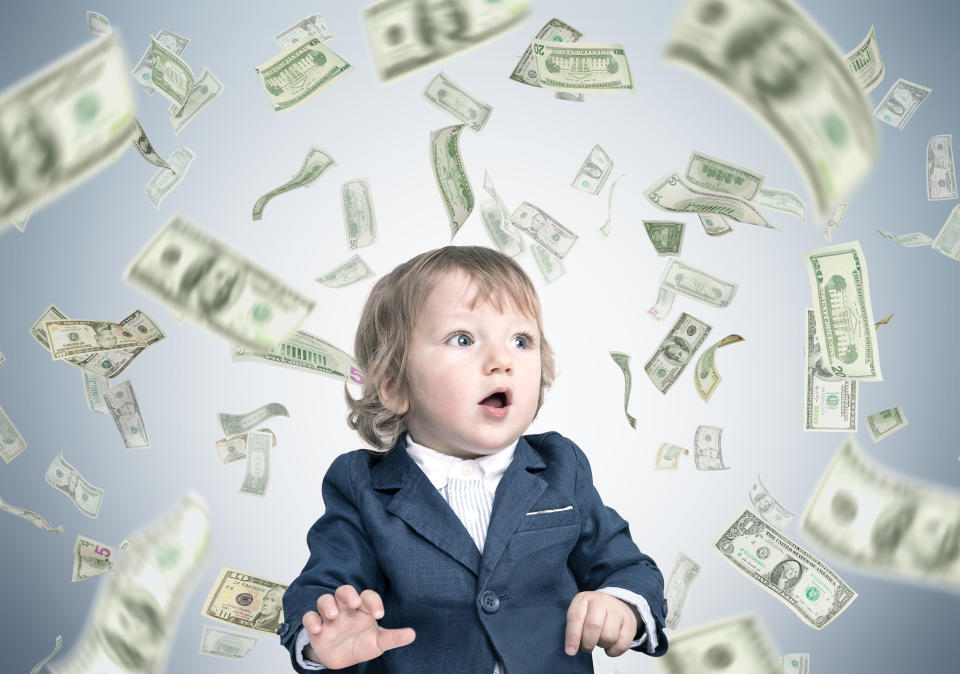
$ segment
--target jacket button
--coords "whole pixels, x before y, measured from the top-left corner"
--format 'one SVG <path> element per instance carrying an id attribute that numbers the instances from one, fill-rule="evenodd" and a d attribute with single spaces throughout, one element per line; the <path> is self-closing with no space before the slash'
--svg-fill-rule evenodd
<path id="1" fill-rule="evenodd" d="M 491 613 L 496 612 L 499 607 L 499 599 L 496 593 L 491 591 L 484 591 L 480 596 L 480 605 L 486 612 Z"/>

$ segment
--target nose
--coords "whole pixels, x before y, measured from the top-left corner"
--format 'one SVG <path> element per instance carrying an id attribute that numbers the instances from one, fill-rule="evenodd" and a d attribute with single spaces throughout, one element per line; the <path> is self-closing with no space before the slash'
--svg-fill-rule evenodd
<path id="1" fill-rule="evenodd" d="M 500 344 L 489 344 L 486 350 L 484 364 L 484 368 L 487 373 L 503 372 L 502 373 L 512 374 L 512 355 L 510 350 L 507 346 Z"/>

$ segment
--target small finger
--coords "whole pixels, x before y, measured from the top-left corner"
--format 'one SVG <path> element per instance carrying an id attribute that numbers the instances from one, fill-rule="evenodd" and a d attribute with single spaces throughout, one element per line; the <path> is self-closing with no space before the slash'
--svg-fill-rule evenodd
<path id="1" fill-rule="evenodd" d="M 346 584 L 338 587 L 335 593 L 337 601 L 342 607 L 355 609 L 359 607 L 361 602 L 358 594 L 355 588 L 351 585 Z"/>
<path id="2" fill-rule="evenodd" d="M 374 590 L 368 589 L 361 592 L 361 598 L 368 612 L 377 619 L 382 618 L 384 614 L 384 609 L 381 597 Z"/>
<path id="3" fill-rule="evenodd" d="M 315 635 L 320 633 L 322 628 L 322 621 L 318 613 L 314 611 L 310 611 L 303 615 L 302 622 L 304 627 L 310 634 Z"/>

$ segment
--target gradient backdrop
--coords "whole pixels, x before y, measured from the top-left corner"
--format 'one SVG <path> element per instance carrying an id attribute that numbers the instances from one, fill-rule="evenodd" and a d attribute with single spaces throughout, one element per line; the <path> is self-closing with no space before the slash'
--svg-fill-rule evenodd
<path id="1" fill-rule="evenodd" d="M 94 6 L 52 1 L 6 3 L 0 22 L 0 88 L 5 88 L 88 41 L 84 9 L 102 11 L 122 36 L 131 69 L 155 32 L 166 28 L 192 39 L 183 56 L 197 75 L 207 65 L 224 84 L 223 94 L 175 137 L 164 100 L 135 88 L 139 118 L 162 157 L 187 144 L 198 156 L 184 179 L 156 211 L 145 198 L 144 186 L 156 170 L 130 149 L 115 163 L 33 215 L 24 235 L 11 228 L 0 236 L 0 352 L 0 403 L 28 441 L 27 451 L 0 470 L 0 497 L 66 528 L 58 537 L 0 513 L 0 672 L 27 672 L 63 634 L 62 657 L 77 646 L 102 578 L 71 584 L 72 545 L 78 533 L 113 545 L 165 512 L 191 488 L 208 503 L 212 529 L 211 552 L 184 605 L 168 665 L 169 672 L 289 672 L 288 654 L 268 636 L 242 661 L 199 656 L 202 601 L 223 565 L 287 582 L 298 575 L 307 557 L 305 533 L 323 510 L 320 481 L 336 455 L 362 446 L 346 425 L 342 387 L 336 380 L 259 364 L 232 364 L 228 344 L 192 322 L 178 323 L 166 307 L 122 281 L 122 271 L 161 225 L 178 212 L 318 301 L 304 328 L 352 352 L 355 325 L 373 279 L 342 289 L 324 288 L 312 280 L 348 257 L 338 187 L 353 177 L 369 177 L 379 228 L 378 242 L 359 252 L 379 275 L 419 252 L 450 243 L 449 228 L 428 161 L 428 132 L 456 122 L 420 97 L 427 83 L 440 70 L 495 109 L 481 136 L 465 130 L 460 146 L 479 204 L 486 169 L 511 209 L 526 199 L 553 214 L 581 237 L 566 259 L 567 275 L 547 286 L 528 253 L 520 260 L 540 288 L 547 334 L 558 354 L 559 377 L 531 431 L 558 430 L 585 449 L 604 502 L 629 521 L 634 541 L 668 573 L 679 550 L 703 566 L 680 622 L 680 630 L 751 610 L 759 613 L 781 652 L 810 652 L 815 673 L 958 671 L 958 595 L 865 574 L 823 554 L 860 596 L 835 623 L 818 632 L 722 560 L 711 543 L 741 507 L 757 472 L 784 505 L 799 514 L 844 435 L 802 433 L 803 311 L 812 302 L 801 253 L 825 245 L 822 221 L 766 212 L 780 232 L 739 224 L 731 235 L 710 239 L 690 216 L 681 258 L 741 284 L 733 305 L 720 311 L 681 297 L 665 322 L 645 317 L 666 259 L 657 257 L 639 221 L 666 216 L 643 199 L 642 190 L 697 149 L 761 172 L 769 185 L 797 191 L 813 209 L 801 177 L 781 146 L 750 113 L 712 84 L 659 58 L 680 2 L 541 0 L 520 26 L 500 39 L 385 87 L 379 83 L 363 30 L 360 3 L 292 0 L 281 3 L 132 3 L 102 0 Z M 861 385 L 859 444 L 873 460 L 911 477 L 955 489 L 960 477 L 955 429 L 960 264 L 926 248 L 904 248 L 877 235 L 876 228 L 936 235 L 954 204 L 926 201 L 925 148 L 930 135 L 959 132 L 954 44 L 960 11 L 953 3 L 805 0 L 804 7 L 845 52 L 855 47 L 874 23 L 888 73 L 871 98 L 875 104 L 899 76 L 934 90 L 902 132 L 878 122 L 881 150 L 877 164 L 854 195 L 834 242 L 859 240 L 867 258 L 875 317 L 897 314 L 879 336 L 884 382 Z M 142 307 L 168 335 L 127 370 L 147 422 L 151 448 L 127 452 L 110 418 L 87 410 L 78 370 L 50 360 L 27 330 L 50 302 L 72 317 L 116 320 Z M 585 104 L 570 103 L 507 78 L 531 36 L 554 15 L 584 31 L 584 40 L 622 42 L 639 92 L 633 95 L 588 95 Z M 272 35 L 314 12 L 321 12 L 335 37 L 327 44 L 356 70 L 298 110 L 273 112 L 254 69 L 280 51 Z M 682 310 L 713 325 L 710 343 L 734 331 L 747 340 L 718 353 L 722 383 L 708 406 L 695 394 L 689 369 L 666 397 L 645 378 L 642 366 Z M 286 404 L 291 416 L 268 421 L 278 438 L 269 490 L 263 499 L 239 494 L 244 462 L 223 466 L 215 450 L 218 412 L 244 413 L 272 400 Z M 653 472 L 653 456 L 662 441 L 690 447 L 699 424 L 722 426 L 726 472 L 697 472 L 688 455 L 677 472 Z M 43 480 L 45 469 L 60 450 L 88 480 L 106 490 L 99 518 L 89 519 Z M 595 197 L 569 187 L 578 167 L 594 142 L 608 150 L 619 176 L 609 239 L 595 233 L 607 216 L 607 189 Z M 316 185 L 275 198 L 259 223 L 249 217 L 254 199 L 295 174 L 309 145 L 325 148 L 338 162 Z M 902 404 L 911 425 L 877 445 L 870 442 L 865 415 Z M 634 432 L 623 417 L 623 379 L 609 352 L 620 349 L 632 355 Z M 613 660 L 599 651 L 599 671 L 657 672 L 654 661 L 633 651 Z M 490 245 L 476 208 L 454 243 Z M 796 519 L 785 532 L 804 546 Z"/>

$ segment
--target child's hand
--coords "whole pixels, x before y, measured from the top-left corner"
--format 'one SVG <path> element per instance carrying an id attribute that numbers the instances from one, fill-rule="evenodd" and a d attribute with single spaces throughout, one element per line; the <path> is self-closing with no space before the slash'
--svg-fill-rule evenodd
<path id="1" fill-rule="evenodd" d="M 574 655 L 579 647 L 588 652 L 598 645 L 604 648 L 607 656 L 616 657 L 627 651 L 637 632 L 637 619 L 633 611 L 627 603 L 609 594 L 593 591 L 583 591 L 574 596 L 568 608 L 566 628 L 565 651 L 568 655 Z"/>
<path id="2" fill-rule="evenodd" d="M 353 586 L 346 584 L 337 588 L 334 595 L 326 594 L 319 597 L 317 604 L 319 613 L 312 610 L 303 615 L 302 621 L 310 640 L 310 646 L 304 649 L 308 659 L 318 662 L 329 669 L 339 669 L 376 658 L 386 650 L 407 645 L 416 638 L 413 628 L 383 629 L 375 621 L 383 617 L 384 611 L 381 597 L 373 590 L 367 589 L 359 596 Z"/>

